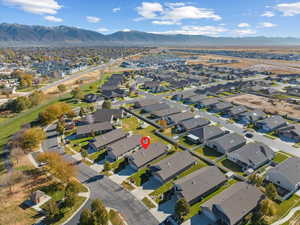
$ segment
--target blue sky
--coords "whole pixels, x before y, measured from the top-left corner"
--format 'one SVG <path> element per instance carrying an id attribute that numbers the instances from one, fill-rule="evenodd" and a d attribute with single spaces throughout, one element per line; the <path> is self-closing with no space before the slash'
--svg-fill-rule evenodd
<path id="1" fill-rule="evenodd" d="M 150 32 L 172 34 L 198 34 L 214 36 L 287 36 L 300 37 L 299 20 L 300 22 L 300 0 L 214 0 L 162 1 L 118 0 L 0 0 L 0 22 L 51 26 L 62 25 L 73 26 L 98 31 L 102 33 L 110 33 L 121 30 L 136 30 Z"/>

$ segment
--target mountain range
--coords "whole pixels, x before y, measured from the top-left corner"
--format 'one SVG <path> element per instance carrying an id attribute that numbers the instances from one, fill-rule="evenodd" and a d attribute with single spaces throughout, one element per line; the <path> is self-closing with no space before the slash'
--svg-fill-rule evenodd
<path id="1" fill-rule="evenodd" d="M 180 34 L 174 35 L 157 34 L 137 31 L 119 31 L 111 34 L 105 35 L 98 32 L 74 27 L 63 26 L 47 27 L 46 26 L 13 24 L 2 23 L 0 26 L 0 46 L 7 46 L 11 47 L 18 46 L 64 46 L 68 45 L 73 46 L 89 46 L 93 45 L 106 46 L 110 45 L 129 46 L 210 46 L 271 46 L 300 45 L 300 38 L 296 38 L 288 37 L 284 38 L 280 37 L 265 37 L 261 36 L 257 37 L 213 37 L 201 35 L 184 35 Z"/>

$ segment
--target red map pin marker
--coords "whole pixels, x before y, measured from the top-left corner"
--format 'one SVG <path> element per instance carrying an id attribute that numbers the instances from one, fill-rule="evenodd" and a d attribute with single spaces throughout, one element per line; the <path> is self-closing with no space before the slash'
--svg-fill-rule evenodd
<path id="1" fill-rule="evenodd" d="M 147 149 L 149 146 L 151 141 L 150 137 L 146 136 L 144 137 L 142 137 L 140 142 L 142 147 L 145 149 Z"/>

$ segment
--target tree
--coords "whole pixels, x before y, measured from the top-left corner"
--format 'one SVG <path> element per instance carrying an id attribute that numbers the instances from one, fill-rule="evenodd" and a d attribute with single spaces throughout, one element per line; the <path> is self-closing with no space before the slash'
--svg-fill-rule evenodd
<path id="1" fill-rule="evenodd" d="M 183 198 L 181 199 L 179 199 L 176 203 L 175 207 L 175 211 L 176 215 L 177 215 L 181 218 L 189 213 L 190 209 L 190 207 L 186 200 Z"/>
<path id="2" fill-rule="evenodd" d="M 105 206 L 101 200 L 99 199 L 97 199 L 93 201 L 91 206 L 92 212 L 94 216 L 94 224 L 99 225 L 107 225 L 109 220 L 108 213 Z"/>
<path id="3" fill-rule="evenodd" d="M 269 183 L 266 187 L 266 195 L 269 199 L 274 200 L 276 200 L 278 196 L 277 190 L 275 186 L 271 183 Z"/>
<path id="4" fill-rule="evenodd" d="M 77 225 L 93 225 L 94 223 L 93 216 L 92 212 L 88 209 L 85 208 L 82 212 L 80 217 L 79 224 Z"/>
<path id="5" fill-rule="evenodd" d="M 88 155 L 88 153 L 86 149 L 81 149 L 80 154 L 81 152 L 81 156 L 83 157 L 84 160 Z"/>
<path id="6" fill-rule="evenodd" d="M 45 139 L 46 135 L 43 129 L 38 127 L 34 127 L 26 130 L 21 134 L 20 141 L 20 145 L 23 150 L 33 150 L 39 147 L 39 146 L 44 139 Z"/>
<path id="7" fill-rule="evenodd" d="M 47 216 L 50 220 L 51 220 L 57 217 L 60 213 L 60 211 L 57 204 L 55 200 L 52 199 L 48 201 L 45 208 L 46 208 Z"/>
<path id="8" fill-rule="evenodd" d="M 76 169 L 73 164 L 70 163 L 63 158 L 59 153 L 55 152 L 46 152 L 44 153 L 40 153 L 38 156 L 38 160 L 41 162 L 45 163 L 44 169 L 55 176 L 55 177 L 59 179 L 63 182 L 66 183 L 70 182 L 75 175 L 76 173 Z"/>
<path id="9" fill-rule="evenodd" d="M 78 88 L 73 89 L 71 92 L 71 93 L 73 97 L 74 98 L 78 100 L 80 100 L 84 98 L 84 93 L 79 89 L 81 88 L 76 87 Z"/>
<path id="10" fill-rule="evenodd" d="M 51 105 L 44 110 L 44 111 L 39 114 L 39 121 L 43 124 L 48 124 L 60 118 L 65 115 L 68 116 L 74 113 L 70 105 L 66 103 L 62 102 L 60 102 Z"/>
<path id="11" fill-rule="evenodd" d="M 163 119 L 159 121 L 159 123 L 162 128 L 162 130 L 165 130 L 166 129 L 168 125 L 167 126 L 167 121 Z"/>
<path id="12" fill-rule="evenodd" d="M 59 92 L 62 93 L 66 92 L 67 89 L 66 85 L 62 84 L 61 84 L 57 86 Z"/>
<path id="13" fill-rule="evenodd" d="M 44 101 L 46 97 L 44 93 L 41 91 L 34 91 L 29 97 L 29 99 L 31 103 L 32 106 L 36 106 L 40 104 Z"/>
<path id="14" fill-rule="evenodd" d="M 257 187 L 261 186 L 263 182 L 263 177 L 262 177 L 257 174 L 252 174 L 249 176 L 249 180 L 251 184 L 255 184 Z"/>
<path id="15" fill-rule="evenodd" d="M 86 112 L 85 111 L 84 107 L 80 107 L 79 116 L 82 117 L 84 116 Z"/>
<path id="16" fill-rule="evenodd" d="M 65 192 L 65 205 L 70 208 L 71 206 L 72 208 L 75 204 L 76 200 L 76 193 L 75 193 L 71 191 L 67 191 L 69 192 Z"/>
<path id="17" fill-rule="evenodd" d="M 105 100 L 102 105 L 102 108 L 105 109 L 111 109 L 112 106 L 111 101 L 107 100 Z"/>
<path id="18" fill-rule="evenodd" d="M 19 97 L 17 97 L 17 98 L 9 102 L 8 102 L 6 107 L 7 109 L 12 111 L 13 112 L 18 113 L 22 111 L 31 107 L 31 102 L 27 97 L 23 96 Z"/>
<path id="19" fill-rule="evenodd" d="M 56 130 L 59 134 L 63 134 L 65 130 L 65 124 L 61 121 L 60 120 L 57 124 Z"/>
<path id="20" fill-rule="evenodd" d="M 276 213 L 276 207 L 273 201 L 272 201 L 268 199 L 265 199 L 261 201 L 259 205 L 259 211 L 261 214 L 261 216 L 274 216 Z"/>
<path id="21" fill-rule="evenodd" d="M 107 161 L 105 161 L 104 166 L 104 171 L 109 171 L 113 168 L 111 168 L 111 164 Z"/>

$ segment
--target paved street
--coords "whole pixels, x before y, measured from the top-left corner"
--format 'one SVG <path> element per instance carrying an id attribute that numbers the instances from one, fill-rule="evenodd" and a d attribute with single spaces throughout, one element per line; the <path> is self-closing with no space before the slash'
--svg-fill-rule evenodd
<path id="1" fill-rule="evenodd" d="M 117 184 L 112 181 L 106 177 L 98 174 L 98 173 L 84 164 L 80 162 L 77 166 L 78 170 L 78 179 L 89 187 L 91 192 L 91 199 L 86 203 L 85 207 L 89 207 L 92 199 L 99 198 L 103 200 L 107 207 L 114 208 L 118 210 L 123 216 L 129 225 L 158 225 L 159 223 L 156 219 L 144 205 L 139 201 L 130 193 L 126 191 Z M 53 125 L 47 129 L 48 138 L 43 142 L 43 147 L 46 152 L 49 147 L 51 152 L 57 150 L 58 142 L 55 130 L 54 132 L 55 126 Z M 75 225 L 78 223 L 82 209 L 79 213 L 74 216 L 71 221 L 66 224 L 70 225 Z M 70 156 L 65 154 L 65 158 L 75 163 L 75 160 Z M 62 148 L 57 151 L 62 152 Z"/>

